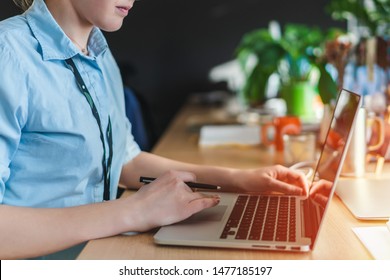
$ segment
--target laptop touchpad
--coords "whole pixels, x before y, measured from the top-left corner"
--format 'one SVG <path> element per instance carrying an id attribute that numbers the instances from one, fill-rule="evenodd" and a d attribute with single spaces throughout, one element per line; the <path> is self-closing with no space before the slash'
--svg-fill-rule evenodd
<path id="1" fill-rule="evenodd" d="M 211 221 L 209 222 L 216 222 L 221 221 L 223 217 L 226 210 L 228 206 L 226 205 L 217 205 L 217 206 L 209 208 L 206 209 L 193 215 L 189 218 L 182 222 L 186 224 L 190 223 L 203 222 Z"/>

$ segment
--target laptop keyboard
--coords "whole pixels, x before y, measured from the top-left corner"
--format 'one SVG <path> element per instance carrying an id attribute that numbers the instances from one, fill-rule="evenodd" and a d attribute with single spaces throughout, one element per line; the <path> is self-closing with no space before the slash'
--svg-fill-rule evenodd
<path id="1" fill-rule="evenodd" d="M 223 231 L 220 237 L 222 239 L 226 239 L 230 236 L 234 236 L 235 239 L 244 240 L 284 241 L 294 242 L 296 238 L 295 230 L 296 226 L 296 218 L 295 214 L 296 210 L 295 197 L 278 196 L 244 195 L 240 195 L 237 200 Z"/>

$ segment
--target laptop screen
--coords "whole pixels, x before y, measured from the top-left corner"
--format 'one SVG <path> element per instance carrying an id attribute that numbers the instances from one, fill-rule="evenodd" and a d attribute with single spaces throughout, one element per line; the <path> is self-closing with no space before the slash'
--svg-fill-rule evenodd
<path id="1" fill-rule="evenodd" d="M 341 89 L 333 114 L 331 121 L 313 177 L 312 183 L 310 189 L 309 199 L 305 200 L 305 220 L 310 222 L 306 223 L 305 233 L 312 238 L 312 245 L 313 247 L 323 219 L 325 210 L 328 206 L 334 191 L 336 182 L 341 171 L 353 126 L 355 117 L 360 106 L 360 95 Z"/>

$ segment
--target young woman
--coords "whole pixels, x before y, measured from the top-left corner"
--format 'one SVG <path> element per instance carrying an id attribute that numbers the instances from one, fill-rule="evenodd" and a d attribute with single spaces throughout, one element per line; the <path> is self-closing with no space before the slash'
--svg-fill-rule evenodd
<path id="1" fill-rule="evenodd" d="M 119 30 L 135 0 L 13 0 L 25 9 L 25 13 L 0 22 L 0 138 L 0 259 L 26 258 L 42 256 L 68 248 L 92 239 L 115 235 L 129 231 L 146 231 L 156 227 L 180 221 L 201 210 L 218 204 L 220 198 L 191 191 L 184 182 L 197 180 L 222 186 L 225 191 L 272 191 L 307 195 L 307 183 L 303 175 L 281 166 L 260 169 L 240 170 L 178 162 L 140 151 L 130 132 L 130 125 L 126 119 L 122 83 L 117 65 L 100 30 L 111 31 Z M 141 175 L 156 176 L 157 180 L 141 188 L 131 197 L 115 199 L 118 183 L 128 186 L 140 187 L 139 179 Z"/>

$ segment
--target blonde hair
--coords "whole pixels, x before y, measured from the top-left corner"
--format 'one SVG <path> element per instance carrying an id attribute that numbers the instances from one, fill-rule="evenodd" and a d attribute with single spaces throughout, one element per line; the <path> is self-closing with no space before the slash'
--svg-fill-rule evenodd
<path id="1" fill-rule="evenodd" d="M 13 0 L 15 4 L 19 7 L 24 11 L 26 11 L 32 4 L 34 0 Z"/>

